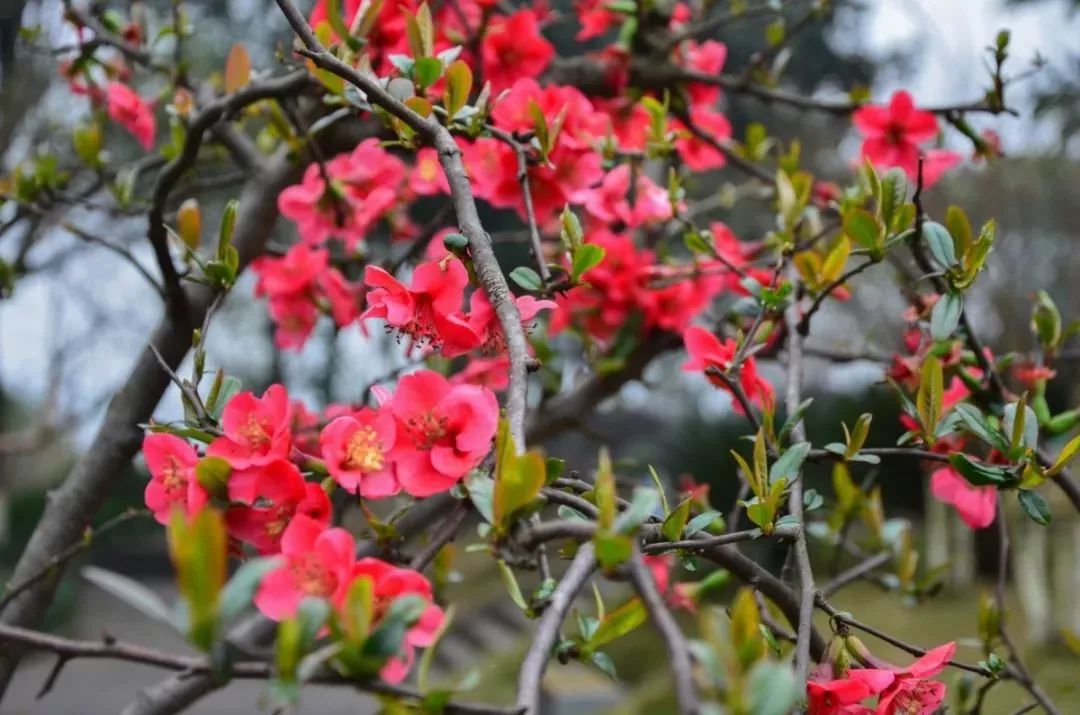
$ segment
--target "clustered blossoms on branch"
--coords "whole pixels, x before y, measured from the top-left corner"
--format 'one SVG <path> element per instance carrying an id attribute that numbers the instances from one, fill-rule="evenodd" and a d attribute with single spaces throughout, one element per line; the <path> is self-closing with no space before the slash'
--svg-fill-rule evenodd
<path id="1" fill-rule="evenodd" d="M 308 480 L 305 475 L 328 474 L 340 488 L 367 499 L 383 499 L 404 491 L 417 498 L 449 490 L 489 453 L 499 413 L 494 395 L 483 387 L 450 384 L 439 374 L 424 370 L 403 377 L 394 393 L 380 392 L 381 406 L 337 411 L 317 436 L 321 457 L 304 452 L 294 434 L 293 407 L 283 386 L 271 385 L 261 397 L 241 391 L 226 402 L 221 413 L 221 435 L 208 444 L 203 458 L 189 442 L 170 433 L 149 432 L 142 449 L 152 478 L 146 489 L 146 502 L 160 523 L 168 523 L 177 509 L 191 516 L 210 506 L 223 509 L 232 552 L 243 557 L 246 544 L 261 556 L 283 556 L 283 564 L 267 573 L 255 597 L 255 605 L 275 621 L 294 616 L 306 597 L 324 598 L 341 609 L 355 581 L 362 577 L 373 581 L 376 623 L 397 596 L 420 595 L 428 604 L 406 634 L 402 651 L 391 654 L 380 674 L 391 683 L 403 679 L 412 660 L 412 648 L 429 644 L 442 619 L 442 611 L 432 603 L 431 587 L 422 575 L 372 558 L 356 560 L 354 538 L 343 529 L 330 527 L 332 507 L 327 491 L 331 485 Z"/>

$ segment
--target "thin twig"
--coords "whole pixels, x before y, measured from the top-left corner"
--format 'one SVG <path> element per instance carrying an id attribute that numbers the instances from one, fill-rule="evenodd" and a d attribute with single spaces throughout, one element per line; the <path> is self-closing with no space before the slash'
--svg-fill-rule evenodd
<path id="1" fill-rule="evenodd" d="M 643 562 L 640 552 L 635 548 L 629 561 L 631 581 L 639 594 L 652 621 L 663 638 L 669 659 L 669 665 L 674 681 L 678 712 L 683 715 L 696 715 L 701 711 L 701 707 L 693 680 L 693 664 L 691 660 L 688 641 L 664 601 L 650 572 Z"/>
<path id="2" fill-rule="evenodd" d="M 541 681 L 556 642 L 558 632 L 576 597 L 595 568 L 596 562 L 592 542 L 586 542 L 580 546 L 570 566 L 552 595 L 537 626 L 533 641 L 520 667 L 517 688 L 517 706 L 524 715 L 539 715 Z"/>

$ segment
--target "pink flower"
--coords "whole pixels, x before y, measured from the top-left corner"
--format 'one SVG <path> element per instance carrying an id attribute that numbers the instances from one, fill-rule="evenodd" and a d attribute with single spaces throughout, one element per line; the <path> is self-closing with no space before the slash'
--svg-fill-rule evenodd
<path id="1" fill-rule="evenodd" d="M 943 467 L 933 472 L 930 485 L 932 495 L 941 502 L 952 505 L 966 524 L 974 529 L 984 528 L 993 523 L 996 514 L 997 490 L 992 486 L 973 486 L 951 467 Z"/>
<path id="2" fill-rule="evenodd" d="M 320 435 L 320 448 L 328 470 L 336 482 L 349 492 L 371 499 L 385 498 L 397 494 L 401 488 L 394 474 L 389 455 L 395 440 L 395 423 L 392 415 L 384 410 L 377 411 L 365 408 L 351 415 L 336 418 L 323 429 Z"/>
<path id="3" fill-rule="evenodd" d="M 547 68 L 555 53 L 553 46 L 541 35 L 536 13 L 532 10 L 520 10 L 507 17 L 493 20 L 483 40 L 481 51 L 483 77 L 491 83 L 493 91 L 497 92 L 509 87 L 520 77 L 540 77 Z"/>
<path id="4" fill-rule="evenodd" d="M 955 653 L 955 642 L 950 642 L 929 651 L 905 669 L 896 669 L 894 681 L 882 692 L 874 715 L 932 715 L 938 708 L 944 699 L 947 687 L 942 683 L 928 680 L 941 672 Z"/>
<path id="5" fill-rule="evenodd" d="M 498 419 L 498 404 L 491 390 L 469 385 L 453 385 L 438 373 L 427 369 L 402 377 L 388 406 L 397 420 L 398 436 L 395 451 L 398 479 L 404 490 L 412 496 L 423 497 L 447 490 L 478 464 L 490 450 Z"/>
<path id="6" fill-rule="evenodd" d="M 483 290 L 477 290 L 472 293 L 470 300 L 470 311 L 467 319 L 469 327 L 477 338 L 481 350 L 488 355 L 497 355 L 506 351 L 505 338 L 498 317 Z M 557 307 L 553 300 L 539 300 L 531 296 L 521 296 L 514 298 L 521 320 L 528 332 L 528 325 L 542 310 L 553 309 Z"/>
<path id="7" fill-rule="evenodd" d="M 331 505 L 325 492 L 319 484 L 305 481 L 298 468 L 291 462 L 279 460 L 266 465 L 233 472 L 229 477 L 228 488 L 229 499 L 244 506 L 231 506 L 226 513 L 229 534 L 238 540 L 252 545 L 262 554 L 277 553 L 283 533 L 290 522 L 299 515 L 312 519 L 324 528 L 330 523 Z"/>
<path id="8" fill-rule="evenodd" d="M 147 433 L 142 444 L 143 455 L 152 478 L 145 488 L 144 499 L 147 506 L 154 514 L 155 519 L 162 524 L 167 524 L 173 509 L 178 507 L 193 515 L 208 502 L 208 495 L 196 478 L 195 469 L 199 458 L 193 447 L 186 441 L 174 435 L 163 433 Z"/>
<path id="9" fill-rule="evenodd" d="M 372 581 L 375 609 L 375 619 L 376 623 L 396 599 L 406 596 L 417 596 L 428 602 L 419 619 L 405 634 L 401 652 L 386 663 L 380 672 L 380 678 L 389 683 L 400 683 L 407 674 L 413 660 L 413 649 L 428 647 L 433 644 L 437 633 L 443 622 L 444 614 L 441 608 L 432 602 L 432 589 L 426 578 L 416 571 L 397 567 L 375 558 L 364 558 L 357 562 L 352 573 L 353 579 L 367 577 Z"/>
<path id="10" fill-rule="evenodd" d="M 869 715 L 875 711 L 858 704 L 864 700 L 880 693 L 893 683 L 896 677 L 892 671 L 884 669 L 850 669 L 844 677 L 822 682 L 814 680 L 807 682 L 808 706 L 808 715 L 847 715 L 862 714 Z"/>
<path id="11" fill-rule="evenodd" d="M 719 75 L 726 61 L 727 55 L 727 49 L 725 44 L 712 40 L 708 40 L 699 44 L 692 41 L 687 42 L 685 51 L 686 57 L 686 67 L 703 75 L 714 76 Z M 691 82 L 688 87 L 692 105 L 704 104 L 710 105 L 715 103 L 720 95 L 720 88 L 715 85 L 698 82 Z"/>
<path id="12" fill-rule="evenodd" d="M 435 148 L 425 147 L 418 150 L 414 166 L 409 173 L 409 189 L 418 196 L 426 196 L 449 192 L 449 186 L 441 166 Z"/>
<path id="13" fill-rule="evenodd" d="M 293 616 L 304 599 L 310 597 L 323 598 L 339 606 L 351 582 L 355 561 L 355 543 L 351 534 L 340 528 L 326 528 L 314 519 L 298 514 L 290 521 L 281 538 L 280 544 L 283 563 L 266 574 L 256 592 L 254 602 L 259 611 L 272 620 L 280 621 Z"/>
<path id="14" fill-rule="evenodd" d="M 415 268 L 411 286 L 406 287 L 383 269 L 369 264 L 365 269 L 365 283 L 368 287 L 367 301 L 368 307 L 360 319 L 380 318 L 417 343 L 459 354 L 475 347 L 478 341 L 475 335 L 462 318 L 458 317 L 469 276 L 462 263 L 454 257 L 443 261 L 422 263 Z"/>
<path id="15" fill-rule="evenodd" d="M 575 38 L 581 42 L 604 34 L 619 22 L 619 15 L 607 8 L 607 0 L 576 0 L 575 7 L 581 27 Z"/>
<path id="16" fill-rule="evenodd" d="M 142 146 L 146 150 L 150 150 L 153 146 L 156 127 L 152 104 L 144 100 L 128 86 L 119 82 L 109 82 L 106 92 L 107 112 L 111 119 L 125 128 Z"/>
<path id="17" fill-rule="evenodd" d="M 708 372 L 710 368 L 725 372 L 730 368 L 737 349 L 735 341 L 730 338 L 721 343 L 718 337 L 709 331 L 699 326 L 691 326 L 683 333 L 684 341 L 690 357 L 681 369 L 688 372 L 705 372 L 707 379 L 716 386 L 726 390 L 728 385 L 720 378 Z M 758 376 L 755 359 L 749 356 L 741 365 L 739 372 L 739 382 L 747 398 L 760 404 L 763 399 L 772 399 L 772 386 Z M 738 410 L 740 406 L 736 403 L 734 407 Z"/>
<path id="18" fill-rule="evenodd" d="M 318 308 L 310 296 L 301 294 L 289 294 L 271 297 L 268 305 L 270 317 L 275 324 L 275 345 L 282 350 L 298 350 L 303 347 L 314 328 L 319 316 Z"/>
<path id="19" fill-rule="evenodd" d="M 631 171 L 628 165 L 622 164 L 605 174 L 599 186 L 575 192 L 571 197 L 574 202 L 583 204 L 590 217 L 605 225 L 619 222 L 630 228 L 665 221 L 671 218 L 671 207 L 666 190 L 658 186 L 645 175 L 638 175 L 634 194 L 635 200 L 631 205 Z"/>
<path id="20" fill-rule="evenodd" d="M 302 242 L 290 247 L 283 257 L 277 258 L 266 256 L 261 257 L 254 262 L 252 267 L 257 275 L 255 292 L 256 296 L 272 296 L 290 295 L 307 291 L 321 273 L 326 270 L 329 264 L 329 251 L 318 249 Z"/>
<path id="21" fill-rule="evenodd" d="M 492 118 L 498 128 L 508 131 L 532 132 L 536 126 L 535 113 L 537 109 L 551 126 L 561 114 L 562 120 L 558 142 L 573 150 L 590 149 L 592 141 L 604 135 L 606 123 L 602 115 L 597 114 L 591 101 L 579 90 L 571 86 L 551 85 L 541 86 L 533 76 L 527 76 L 517 80 L 506 94 L 499 99 L 492 112 Z"/>
<path id="22" fill-rule="evenodd" d="M 484 387 L 497 392 L 504 390 L 509 386 L 509 358 L 505 355 L 492 358 L 473 358 L 469 360 L 461 371 L 450 376 L 449 381 L 455 385 L 462 385 L 466 384 Z"/>
<path id="23" fill-rule="evenodd" d="M 916 109 L 909 93 L 905 91 L 897 91 L 893 95 L 888 106 L 868 105 L 859 108 L 852 116 L 854 126 L 865 136 L 860 155 L 871 161 L 876 168 L 900 167 L 911 180 L 917 179 L 920 144 L 934 138 L 938 132 L 938 122 L 933 113 Z M 927 152 L 924 164 L 924 185 L 931 185 L 947 169 L 959 162 L 960 157 L 953 152 Z"/>
<path id="24" fill-rule="evenodd" d="M 694 171 L 704 171 L 723 167 L 726 163 L 726 158 L 723 153 L 710 144 L 700 139 L 685 129 L 675 143 L 676 149 L 688 168 Z M 731 138 L 732 128 L 725 115 L 719 111 L 707 105 L 695 105 L 690 107 L 690 118 L 694 125 L 721 142 Z"/>
<path id="25" fill-rule="evenodd" d="M 263 466 L 288 457 L 291 445 L 290 414 L 289 396 L 283 386 L 276 384 L 269 387 L 261 398 L 256 398 L 252 392 L 243 392 L 236 395 L 226 404 L 222 416 L 223 436 L 214 440 L 207 449 L 208 454 L 226 459 L 234 469 L 244 469 L 255 466 Z"/>
<path id="26" fill-rule="evenodd" d="M 358 320 L 361 314 L 362 286 L 348 282 L 340 271 L 334 268 L 329 268 L 318 276 L 317 289 L 328 306 L 330 315 L 338 327 L 344 327 Z"/>

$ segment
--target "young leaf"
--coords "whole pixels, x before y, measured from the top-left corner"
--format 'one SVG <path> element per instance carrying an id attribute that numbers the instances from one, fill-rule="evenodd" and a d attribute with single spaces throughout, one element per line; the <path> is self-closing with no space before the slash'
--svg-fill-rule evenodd
<path id="1" fill-rule="evenodd" d="M 873 251 L 879 248 L 882 235 L 882 228 L 877 218 L 867 210 L 859 208 L 849 210 L 844 216 L 843 221 L 844 234 L 865 249 Z"/>
<path id="2" fill-rule="evenodd" d="M 1027 516 L 1037 523 L 1043 526 L 1049 525 L 1051 517 L 1049 506 L 1045 500 L 1037 493 L 1033 491 L 1023 490 L 1018 491 L 1018 500 L 1023 510 Z"/>
<path id="3" fill-rule="evenodd" d="M 582 244 L 573 252 L 572 269 L 572 278 L 576 283 L 585 272 L 601 263 L 605 255 L 605 251 L 603 247 L 596 244 Z"/>
<path id="4" fill-rule="evenodd" d="M 250 82 L 251 68 L 250 56 L 243 43 L 235 43 L 231 49 L 227 57 L 224 74 L 224 89 L 226 93 L 231 94 L 236 92 Z"/>
<path id="5" fill-rule="evenodd" d="M 691 500 L 687 499 L 678 505 L 667 517 L 664 521 L 661 527 L 661 534 L 669 541 L 676 541 L 680 539 L 687 524 L 690 512 Z"/>
<path id="6" fill-rule="evenodd" d="M 144 614 L 163 623 L 172 624 L 171 611 L 165 602 L 154 592 L 140 583 L 126 576 L 94 566 L 87 566 L 82 569 L 82 576 L 103 590 Z"/>
<path id="7" fill-rule="evenodd" d="M 931 256 L 942 270 L 948 270 L 957 264 L 954 241 L 952 237 L 943 225 L 929 220 L 923 226 L 923 233 Z"/>
<path id="8" fill-rule="evenodd" d="M 789 447 L 775 462 L 769 472 L 769 482 L 773 483 L 782 478 L 786 478 L 790 482 L 798 473 L 811 447 L 810 442 L 801 442 Z"/>
<path id="9" fill-rule="evenodd" d="M 1065 469 L 1069 464 L 1080 452 L 1080 434 L 1068 442 L 1062 450 L 1050 468 L 1046 470 L 1045 475 L 1049 477 L 1055 476 Z"/>
<path id="10" fill-rule="evenodd" d="M 928 355 L 925 359 L 922 367 L 920 383 L 916 404 L 924 439 L 931 445 L 934 443 L 934 437 L 938 423 L 941 417 L 943 401 L 943 375 L 941 363 L 936 356 Z"/>
<path id="11" fill-rule="evenodd" d="M 472 72 L 468 64 L 462 60 L 456 60 L 450 64 L 446 71 L 447 80 L 444 95 L 444 104 L 448 117 L 453 118 L 467 104 L 471 91 L 473 80 Z"/>
<path id="12" fill-rule="evenodd" d="M 519 266 L 510 271 L 510 277 L 514 282 L 525 290 L 534 292 L 542 290 L 544 286 L 541 278 L 535 270 L 526 266 Z"/>
<path id="13" fill-rule="evenodd" d="M 593 652 L 598 648 L 611 642 L 618 638 L 623 636 L 643 624 L 647 619 L 647 612 L 640 598 L 634 598 L 603 617 L 595 630 L 584 646 L 584 651 Z"/>
<path id="14" fill-rule="evenodd" d="M 949 456 L 949 463 L 970 483 L 975 486 L 1005 486 L 1014 480 L 1011 474 L 1005 469 L 973 460 L 962 453 L 954 453 Z"/>
<path id="15" fill-rule="evenodd" d="M 931 315 L 931 336 L 936 341 L 945 340 L 952 336 L 957 328 L 963 307 L 963 295 L 952 290 L 942 295 L 934 306 Z"/>

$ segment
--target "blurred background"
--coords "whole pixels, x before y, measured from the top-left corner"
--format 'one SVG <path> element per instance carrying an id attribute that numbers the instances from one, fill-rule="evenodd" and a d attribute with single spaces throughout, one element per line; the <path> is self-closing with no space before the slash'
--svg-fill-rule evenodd
<path id="1" fill-rule="evenodd" d="M 1046 288 L 1068 321 L 1080 315 L 1080 254 L 1073 254 L 1080 218 L 1080 3 L 1074 0 L 870 0 L 837 2 L 827 21 L 799 35 L 784 81 L 806 93 L 830 94 L 865 86 L 877 102 L 904 87 L 927 106 L 977 98 L 986 81 L 985 49 L 1000 28 L 1012 30 L 1010 72 L 1032 75 L 1010 87 L 1007 100 L 1022 116 L 972 117 L 974 128 L 998 133 L 1005 157 L 987 164 L 968 162 L 932 188 L 926 206 L 933 216 L 958 203 L 976 224 L 992 217 L 999 223 L 998 242 L 968 305 L 981 337 L 998 353 L 1034 346 L 1029 324 L 1033 293 Z M 84 204 L 71 211 L 46 213 L 0 235 L 0 259 L 24 270 L 12 293 L 0 300 L 0 581 L 12 566 L 40 513 L 47 488 L 58 482 L 92 437 L 107 401 L 123 380 L 159 315 L 159 302 L 128 263 L 79 239 L 63 228 L 67 220 L 104 233 L 149 266 L 144 217 Z M 675 488 L 683 474 L 708 484 L 715 508 L 728 510 L 737 487 L 729 451 L 744 428 L 725 396 L 677 370 L 684 355 L 674 351 L 655 360 L 642 375 L 564 435 L 550 434 L 548 450 L 587 472 L 601 443 L 611 446 L 625 479 L 647 479 L 650 464 Z M 997 551 L 996 530 L 973 532 L 926 495 L 919 464 L 898 462 L 878 470 L 888 516 L 919 522 L 924 568 L 945 567 L 944 586 L 924 609 L 871 585 L 857 586 L 836 598 L 837 605 L 856 604 L 859 617 L 924 646 L 958 638 L 963 660 L 978 660 L 974 604 L 991 577 Z M 270 321 L 246 279 L 233 291 L 209 332 L 210 359 L 255 391 L 280 381 L 312 408 L 360 399 L 368 385 L 402 366 L 401 347 L 378 330 L 366 337 L 355 327 L 336 333 L 327 321 L 299 354 L 275 350 Z M 883 268 L 860 275 L 850 303 L 829 302 L 815 322 L 810 346 L 852 356 L 842 364 L 810 362 L 807 389 L 815 400 L 808 426 L 814 444 L 836 441 L 839 419 L 851 424 L 861 412 L 874 413 L 873 447 L 892 445 L 901 432 L 895 400 L 881 384 L 884 366 L 899 347 L 904 300 Z M 1015 514 L 1011 630 L 1021 637 L 1034 672 L 1066 712 L 1080 712 L 1080 659 L 1063 645 L 1062 628 L 1080 633 L 1080 519 L 1055 502 L 1053 524 L 1046 530 Z M 0 160 L 5 172 L 46 145 L 66 152 L 71 130 L 88 109 L 59 76 L 49 49 L 73 41 L 59 0 L 26 1 L 21 34 L 14 31 L 16 0 L 0 0 Z M 488 559 L 470 558 L 462 536 L 446 596 L 465 603 L 437 661 L 447 678 L 480 669 L 476 698 L 510 699 L 518 660 L 529 642 L 530 627 L 504 596 Z M 583 666 L 551 669 L 552 712 L 666 712 L 668 680 L 658 642 L 646 627 L 611 648 L 620 683 Z M 23 667 L 2 713 L 113 712 L 162 674 L 142 667 L 83 662 L 70 666 L 48 699 L 33 699 L 51 664 L 42 660 Z M 245 42 L 257 67 L 275 67 L 274 51 L 289 37 L 272 0 L 187 2 L 196 33 L 187 44 L 195 76 L 218 70 L 233 42 Z M 731 97 L 725 108 L 739 138 L 749 122 L 763 122 L 777 138 L 800 137 L 806 166 L 821 177 L 847 182 L 859 143 L 847 122 Z M 179 648 L 179 639 L 87 585 L 71 569 L 50 624 L 78 636 L 97 637 L 105 630 L 131 640 Z M 99 538 L 82 561 L 121 571 L 166 592 L 171 587 L 161 528 L 140 519 Z M 727 208 L 719 200 L 710 217 L 728 223 L 742 239 L 755 240 L 768 230 L 770 217 L 747 203 Z M 765 21 L 747 21 L 715 36 L 729 46 L 728 68 L 740 68 L 763 41 Z M 196 712 L 253 712 L 259 705 L 258 687 L 244 684 L 206 700 Z M 99 517 L 99 522 L 142 502 L 145 473 L 136 463 Z M 1079 375 L 1067 351 L 1048 398 L 1054 411 L 1077 405 Z M 303 712 L 358 712 L 357 695 L 310 690 L 302 697 Z M 573 14 L 564 2 L 551 3 L 566 15 L 547 31 L 565 57 L 579 51 Z M 213 215 L 236 191 L 241 179 L 208 171 L 219 188 L 201 193 L 204 215 Z M 698 179 L 690 190 L 699 197 L 720 195 L 741 176 L 721 172 Z M 1005 684 L 984 712 L 1011 713 L 1024 700 Z M 180 417 L 180 400 L 173 389 L 158 408 L 161 419 Z M 486 218 L 492 233 L 517 227 L 513 218 L 494 213 Z M 117 136 L 107 146 L 137 159 L 137 147 Z M 295 236 L 283 223 L 272 243 L 286 246 Z M 828 473 L 811 475 L 819 492 L 830 493 Z M 967 152 L 965 140 L 945 134 L 945 146 Z M 12 220 L 11 205 L 0 205 L 0 228 Z M 149 3 L 148 13 L 168 13 L 168 2 Z M 765 364 L 766 376 L 780 382 L 779 368 Z M 610 711 L 612 702 L 627 695 L 631 704 Z"/>

